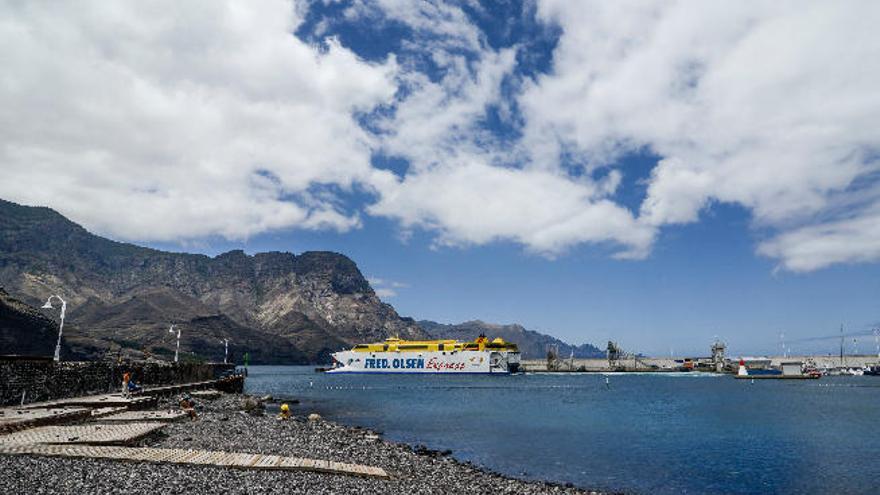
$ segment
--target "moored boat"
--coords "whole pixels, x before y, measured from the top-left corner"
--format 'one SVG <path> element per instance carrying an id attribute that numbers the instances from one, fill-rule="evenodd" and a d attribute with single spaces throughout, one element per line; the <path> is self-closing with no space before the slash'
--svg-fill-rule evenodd
<path id="1" fill-rule="evenodd" d="M 518 371 L 520 363 L 520 355 L 516 344 L 506 342 L 499 338 L 490 341 L 482 335 L 473 342 L 463 342 L 452 340 L 409 341 L 391 337 L 380 343 L 354 345 L 352 349 L 333 353 L 334 367 L 326 371 L 330 373 L 477 373 L 481 374 L 500 373 L 512 373 Z"/>

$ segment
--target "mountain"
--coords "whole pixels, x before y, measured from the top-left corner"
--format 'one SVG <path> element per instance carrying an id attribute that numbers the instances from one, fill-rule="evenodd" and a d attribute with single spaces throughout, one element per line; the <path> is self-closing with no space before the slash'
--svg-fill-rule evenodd
<path id="1" fill-rule="evenodd" d="M 559 356 L 564 359 L 573 354 L 575 358 L 598 358 L 605 357 L 605 353 L 593 345 L 585 344 L 578 346 L 571 345 L 551 336 L 528 330 L 517 324 L 502 325 L 483 322 L 478 320 L 455 324 L 443 324 L 431 321 L 421 320 L 417 324 L 435 339 L 473 340 L 482 333 L 491 339 L 498 337 L 517 344 L 523 359 L 545 359 L 550 345 L 557 346 Z"/>
<path id="2" fill-rule="evenodd" d="M 406 338 L 424 338 L 427 334 L 410 318 L 401 318 L 391 306 L 382 302 L 352 260 L 341 254 L 329 252 L 307 252 L 297 255 L 278 251 L 248 255 L 239 249 L 216 256 L 167 252 L 109 240 L 93 234 L 49 208 L 23 206 L 0 199 L 0 287 L 29 305 L 40 306 L 50 294 L 60 294 L 69 303 L 65 336 L 84 358 L 123 347 L 159 354 L 173 354 L 174 338 L 167 330 L 172 322 L 181 328 L 181 349 L 200 358 L 223 359 L 223 338 L 230 338 L 230 351 L 236 356 L 249 351 L 252 363 L 287 363 L 326 362 L 331 352 L 358 342 L 382 340 L 394 334 Z"/>

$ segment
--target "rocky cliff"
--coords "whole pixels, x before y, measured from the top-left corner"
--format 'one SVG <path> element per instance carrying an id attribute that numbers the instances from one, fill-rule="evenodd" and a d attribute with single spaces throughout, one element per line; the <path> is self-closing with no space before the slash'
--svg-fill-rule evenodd
<path id="1" fill-rule="evenodd" d="M 0 200 L 0 286 L 30 305 L 39 305 L 52 293 L 67 298 L 71 342 L 83 341 L 81 353 L 92 354 L 120 347 L 161 354 L 172 353 L 173 341 L 167 329 L 172 322 L 182 326 L 182 348 L 200 358 L 222 359 L 222 338 L 230 338 L 233 355 L 249 351 L 253 362 L 282 363 L 324 362 L 332 351 L 356 342 L 380 340 L 392 335 L 408 338 L 425 338 L 425 332 L 410 319 L 401 318 L 390 305 L 382 303 L 352 260 L 335 252 L 306 252 L 299 255 L 280 252 L 259 253 L 252 256 L 240 251 L 232 251 L 212 258 L 204 255 L 166 252 L 97 237 L 51 209 L 23 206 Z"/>
<path id="2" fill-rule="evenodd" d="M 605 353 L 593 345 L 585 344 L 578 346 L 571 345 L 551 336 L 527 329 L 517 324 L 502 325 L 483 322 L 478 320 L 455 324 L 443 324 L 431 321 L 423 320 L 417 323 L 434 338 L 440 338 L 464 340 L 473 340 L 482 333 L 491 339 L 499 337 L 507 341 L 516 343 L 524 359 L 545 359 L 550 345 L 555 346 L 558 350 L 558 355 L 564 359 L 572 355 L 576 358 L 590 358 L 605 357 Z"/>

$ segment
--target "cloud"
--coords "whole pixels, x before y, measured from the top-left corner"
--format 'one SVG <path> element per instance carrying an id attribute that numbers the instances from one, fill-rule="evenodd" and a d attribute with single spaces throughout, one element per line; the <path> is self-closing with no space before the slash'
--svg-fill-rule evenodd
<path id="1" fill-rule="evenodd" d="M 399 289 L 407 288 L 410 285 L 405 283 L 391 280 L 387 280 L 376 277 L 370 277 L 368 280 L 377 295 L 383 299 L 396 297 Z"/>
<path id="2" fill-rule="evenodd" d="M 741 205 L 753 214 L 759 254 L 777 259 L 784 270 L 809 271 L 834 264 L 880 260 L 874 231 L 880 209 L 878 187 L 880 129 L 874 123 L 880 111 L 880 39 L 874 33 L 880 7 L 876 2 L 575 2 L 544 0 L 526 4 L 520 20 L 560 34 L 554 46 L 510 37 L 492 43 L 471 17 L 491 18 L 476 1 L 457 4 L 401 0 L 353 1 L 339 18 L 316 21 L 308 44 L 294 35 L 310 5 L 276 0 L 255 2 L 127 3 L 80 2 L 73 6 L 20 3 L 6 6 L 0 28 L 0 106 L 0 198 L 52 206 L 94 230 L 124 239 L 194 241 L 214 234 L 235 240 L 281 228 L 349 230 L 360 226 L 363 214 L 394 218 L 404 234 L 418 228 L 434 234 L 437 246 L 468 246 L 504 241 L 552 258 L 580 244 L 608 245 L 617 258 L 644 258 L 666 226 L 699 221 L 702 210 L 719 201 Z M 407 28 L 394 53 L 382 60 L 364 61 L 332 35 L 346 23 L 374 30 L 390 24 Z M 636 152 L 660 157 L 645 181 L 647 194 L 640 206 L 631 210 L 616 198 L 631 174 L 620 159 Z M 522 68 L 553 46 L 550 69 Z M 392 172 L 373 164 L 385 158 L 401 160 L 405 167 Z M 504 31 L 518 32 L 507 18 Z"/>
<path id="3" fill-rule="evenodd" d="M 375 123 L 381 134 L 380 150 L 384 155 L 404 158 L 409 165 L 402 178 L 379 187 L 377 201 L 366 208 L 368 214 L 396 219 L 405 232 L 418 228 L 434 233 L 436 246 L 470 246 L 508 240 L 523 245 L 528 251 L 555 257 L 578 243 L 601 243 L 616 246 L 618 258 L 638 258 L 647 255 L 654 228 L 637 224 L 631 212 L 607 199 L 617 187 L 619 176 L 614 173 L 600 181 L 521 163 L 521 150 L 511 146 L 486 123 L 492 109 L 513 119 L 509 106 L 509 95 L 502 86 L 516 76 L 518 46 L 494 49 L 459 7 L 421 2 L 388 1 L 358 5 L 349 15 L 404 23 L 414 34 L 398 58 L 405 70 L 400 76 L 402 95 L 392 106 L 393 111 Z M 434 71 L 422 72 L 416 62 L 428 52 Z"/>
<path id="4" fill-rule="evenodd" d="M 513 240 L 538 253 L 552 256 L 558 254 L 568 246 L 582 242 L 608 242 L 624 245 L 623 257 L 641 257 L 652 240 L 653 230 L 637 223 L 628 211 L 603 198 L 604 190 L 591 181 L 578 182 L 570 178 L 546 172 L 503 168 L 476 162 L 439 166 L 423 172 L 409 175 L 393 189 L 386 190 L 381 199 L 367 210 L 372 214 L 396 218 L 404 228 L 425 228 L 439 233 L 438 243 L 444 245 L 484 244 L 500 240 Z"/>
<path id="5" fill-rule="evenodd" d="M 346 230 L 359 226 L 359 215 L 332 195 L 316 193 L 316 186 L 334 186 L 342 194 L 356 186 L 370 188 L 389 180 L 389 173 L 371 168 L 370 157 L 376 138 L 359 126 L 352 115 L 391 101 L 396 90 L 396 62 L 367 63 L 329 37 L 323 47 L 307 45 L 291 34 L 301 22 L 300 14 L 289 1 L 262 0 L 243 4 L 221 1 L 138 3 L 79 2 L 65 6 L 30 3 L 5 4 L 0 31 L 4 83 L 0 85 L 0 161 L 3 173 L 0 196 L 23 203 L 51 205 L 93 230 L 127 240 L 184 240 L 219 235 L 236 240 L 270 230 L 291 227 Z"/>
<path id="6" fill-rule="evenodd" d="M 827 223 L 823 220 L 860 181 L 877 182 L 880 128 L 872 124 L 880 110 L 880 41 L 873 26 L 880 13 L 877 3 L 775 2 L 771 3 L 687 2 L 569 2 L 548 0 L 539 2 L 539 18 L 560 26 L 563 32 L 554 53 L 553 70 L 529 83 L 519 99 L 525 121 L 523 146 L 533 161 L 549 168 L 562 167 L 561 156 L 575 157 L 576 166 L 588 171 L 615 166 L 620 156 L 646 149 L 661 158 L 648 179 L 648 194 L 640 209 L 638 223 L 656 227 L 698 221 L 700 211 L 713 200 L 739 204 L 751 210 L 756 226 L 777 235 L 761 244 L 758 252 L 780 259 L 783 268 L 805 271 L 844 261 L 877 261 L 880 257 L 873 235 L 865 232 L 876 230 L 878 204 L 848 212 L 852 217 Z M 858 248 L 843 241 L 849 236 Z"/>
<path id="7" fill-rule="evenodd" d="M 764 255 L 782 260 L 781 267 L 790 271 L 804 272 L 826 267 L 835 263 L 851 263 L 875 261 L 880 259 L 880 202 L 867 211 L 857 213 L 850 218 L 807 226 L 788 231 L 772 239 L 762 242 L 757 252 Z"/>

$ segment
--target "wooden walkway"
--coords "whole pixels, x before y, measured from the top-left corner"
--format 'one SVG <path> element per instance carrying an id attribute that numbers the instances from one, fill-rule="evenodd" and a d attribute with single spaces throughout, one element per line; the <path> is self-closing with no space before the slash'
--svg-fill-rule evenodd
<path id="1" fill-rule="evenodd" d="M 304 471 L 388 479 L 389 475 L 382 468 L 362 465 L 275 455 L 181 449 L 139 448 L 100 446 L 50 445 L 0 445 L 0 454 L 19 455 L 37 455 L 63 457 L 80 457 L 84 458 L 209 466 L 246 469 Z"/>
<path id="2" fill-rule="evenodd" d="M 127 411 L 127 407 L 104 407 L 91 410 L 91 419 L 99 419 L 106 416 L 115 414 Z"/>
<path id="3" fill-rule="evenodd" d="M 0 409 L 0 434 L 53 423 L 79 421 L 87 419 L 91 416 L 92 412 L 89 408 L 58 408 L 36 409 L 20 409 L 9 408 L 5 409 Z"/>
<path id="4" fill-rule="evenodd" d="M 93 409 L 109 407 L 124 407 L 128 409 L 135 409 L 151 407 L 156 404 L 156 397 L 145 395 L 141 395 L 128 397 L 124 397 L 120 394 L 103 394 L 97 395 L 61 399 L 24 405 L 25 409 L 63 408 L 68 407 L 84 407 Z"/>
<path id="5" fill-rule="evenodd" d="M 15 432 L 0 436 L 0 446 L 46 444 L 82 444 L 97 445 L 130 444 L 164 427 L 167 423 L 153 422 L 145 422 L 143 423 L 106 424 L 89 423 L 77 425 L 62 426 L 58 425 L 39 427 Z"/>
<path id="6" fill-rule="evenodd" d="M 166 423 L 181 420 L 188 417 L 188 413 L 180 410 L 162 410 L 158 411 L 127 411 L 109 415 L 99 418 L 98 421 L 104 423 L 116 423 L 153 422 L 164 422 Z"/>

